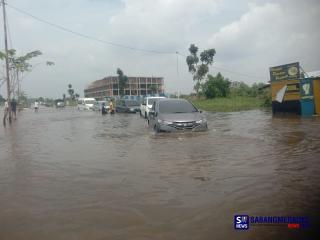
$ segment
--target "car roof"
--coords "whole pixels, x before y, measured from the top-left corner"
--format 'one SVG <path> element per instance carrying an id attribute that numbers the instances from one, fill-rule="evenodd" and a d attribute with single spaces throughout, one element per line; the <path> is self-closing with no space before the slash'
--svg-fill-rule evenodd
<path id="1" fill-rule="evenodd" d="M 159 97 L 146 97 L 146 99 L 162 99 L 166 97 L 161 96 L 157 96 Z"/>

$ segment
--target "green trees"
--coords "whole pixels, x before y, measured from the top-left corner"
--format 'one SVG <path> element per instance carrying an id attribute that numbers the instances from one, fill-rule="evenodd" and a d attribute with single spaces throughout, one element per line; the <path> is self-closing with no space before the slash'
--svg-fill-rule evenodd
<path id="1" fill-rule="evenodd" d="M 198 48 L 195 44 L 191 44 L 189 48 L 190 55 L 186 57 L 186 61 L 188 66 L 189 71 L 193 76 L 193 80 L 196 81 L 194 88 L 198 96 L 201 89 L 201 83 L 207 74 L 209 70 L 209 64 L 210 66 L 213 62 L 213 58 L 216 52 L 215 49 L 207 49 L 200 53 L 200 63 L 199 61 L 198 52 Z"/>
<path id="2" fill-rule="evenodd" d="M 70 99 L 74 100 L 75 98 L 74 89 L 73 89 L 71 84 L 68 84 L 68 94 L 70 95 Z"/>
<path id="3" fill-rule="evenodd" d="M 66 101 L 67 99 L 67 104 L 71 106 L 75 106 L 77 103 L 77 99 L 78 99 L 80 95 L 77 93 L 75 93 L 74 88 L 73 90 L 72 84 L 68 84 L 68 88 L 67 91 L 69 95 L 69 96 L 66 100 L 66 96 L 67 95 L 63 94 L 63 100 Z"/>
<path id="4" fill-rule="evenodd" d="M 256 97 L 261 95 L 263 91 L 265 84 L 263 83 L 255 83 L 251 86 L 243 82 L 233 82 L 233 86 L 231 88 L 231 95 L 234 96 L 252 97 Z"/>
<path id="5" fill-rule="evenodd" d="M 10 73 L 10 77 L 11 93 L 16 93 L 13 91 L 17 90 L 18 99 L 19 99 L 21 90 L 20 87 L 20 83 L 21 75 L 25 72 L 30 72 L 32 69 L 32 65 L 28 62 L 33 58 L 42 55 L 42 53 L 38 50 L 32 51 L 26 54 L 21 56 L 17 56 L 16 54 L 16 50 L 14 49 L 9 49 L 8 52 L 9 69 Z M 0 51 L 0 60 L 4 60 L 6 56 L 6 53 Z"/>
<path id="6" fill-rule="evenodd" d="M 215 76 L 213 76 L 209 74 L 208 73 L 207 80 L 202 86 L 202 90 L 206 98 L 225 97 L 229 96 L 230 91 L 230 87 L 231 81 L 230 83 L 229 79 L 225 78 L 219 73 Z"/>
<path id="7" fill-rule="evenodd" d="M 120 93 L 122 96 L 125 95 L 125 90 L 124 90 L 128 81 L 128 77 L 125 75 L 124 75 L 123 71 L 119 68 L 118 67 L 117 71 L 119 82 L 119 89 Z"/>
<path id="8" fill-rule="evenodd" d="M 37 66 L 42 63 L 40 63 L 33 65 L 30 62 L 32 59 L 41 55 L 42 55 L 42 52 L 38 50 L 32 51 L 24 55 L 18 56 L 17 57 L 16 50 L 14 49 L 9 49 L 8 52 L 9 69 L 10 73 L 10 93 L 17 95 L 18 99 L 18 103 L 25 99 L 21 88 L 21 80 L 30 72 Z M 0 60 L 4 60 L 6 56 L 6 53 L 0 51 Z M 54 62 L 48 61 L 45 62 L 46 66 L 50 66 L 54 65 Z"/>
<path id="9" fill-rule="evenodd" d="M 42 53 L 38 50 L 33 51 L 21 56 L 16 56 L 16 51 L 17 50 L 13 49 L 8 50 L 9 69 L 12 70 L 18 71 L 21 73 L 26 71 L 30 71 L 32 66 L 28 61 L 31 59 L 40 55 L 42 55 Z M 0 51 L 0 59 L 3 60 L 5 59 L 6 55 L 5 53 Z"/>
<path id="10" fill-rule="evenodd" d="M 154 94 L 158 93 L 159 89 L 158 90 L 158 85 L 153 84 L 149 86 L 149 90 L 150 89 L 152 94 Z"/>

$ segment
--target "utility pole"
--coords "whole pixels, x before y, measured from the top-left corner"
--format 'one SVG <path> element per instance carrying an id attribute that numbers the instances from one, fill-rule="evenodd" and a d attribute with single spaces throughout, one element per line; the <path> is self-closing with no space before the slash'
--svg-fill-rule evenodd
<path id="1" fill-rule="evenodd" d="M 5 4 L 4 0 L 2 0 L 3 15 L 4 31 L 5 49 L 5 53 L 6 71 L 7 89 L 7 95 L 8 109 L 9 119 L 9 123 L 11 123 L 11 111 L 10 90 L 10 80 L 9 67 L 8 50 L 7 33 L 7 25 L 6 15 Z M 6 118 L 6 114 L 7 114 L 6 112 L 5 116 Z M 4 118 L 4 122 L 5 124 L 5 120 Z"/>

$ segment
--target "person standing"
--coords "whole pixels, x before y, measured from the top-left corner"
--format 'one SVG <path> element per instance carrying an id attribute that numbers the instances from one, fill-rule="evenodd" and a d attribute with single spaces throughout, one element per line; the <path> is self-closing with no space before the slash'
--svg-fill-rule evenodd
<path id="1" fill-rule="evenodd" d="M 4 106 L 4 111 L 7 112 L 8 112 L 9 108 L 8 102 L 6 99 Z"/>
<path id="2" fill-rule="evenodd" d="M 39 106 L 39 104 L 37 100 L 36 100 L 34 104 L 35 113 L 36 112 L 38 112 Z"/>
<path id="3" fill-rule="evenodd" d="M 4 106 L 4 111 L 3 124 L 6 125 L 7 116 L 9 112 L 9 105 L 7 100 L 6 99 Z"/>
<path id="4" fill-rule="evenodd" d="M 115 114 L 114 113 L 113 101 L 111 99 L 109 102 L 109 111 L 111 114 Z"/>
<path id="5" fill-rule="evenodd" d="M 14 116 L 14 119 L 16 119 L 16 111 L 17 103 L 14 98 L 13 100 L 12 98 L 11 105 L 11 109 Z"/>
<path id="6" fill-rule="evenodd" d="M 102 106 L 101 111 L 102 115 L 108 114 L 107 113 L 105 106 L 105 103 L 102 103 Z"/>

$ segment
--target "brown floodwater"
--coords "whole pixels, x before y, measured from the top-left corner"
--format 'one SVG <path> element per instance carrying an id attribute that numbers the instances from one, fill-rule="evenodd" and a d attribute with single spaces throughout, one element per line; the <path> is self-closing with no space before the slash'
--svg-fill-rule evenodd
<path id="1" fill-rule="evenodd" d="M 95 112 L 80 112 L 76 110 L 41 108 L 37 114 L 28 109 L 21 112 L 11 126 L 0 127 L 0 240 L 29 239 L 35 240 L 52 239 L 80 240 L 111 239 L 202 239 L 289 239 L 306 237 L 318 228 L 320 195 L 320 118 L 305 119 L 295 116 L 272 117 L 271 112 L 258 110 L 229 113 L 206 113 L 209 130 L 201 133 L 157 134 L 147 127 L 146 121 L 137 115 L 119 114 L 102 116 Z M 234 230 L 234 214 L 246 214 L 250 216 L 309 216 L 311 223 L 309 230 L 289 229 L 285 226 L 252 226 L 246 231 Z"/>

